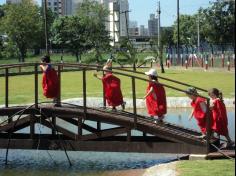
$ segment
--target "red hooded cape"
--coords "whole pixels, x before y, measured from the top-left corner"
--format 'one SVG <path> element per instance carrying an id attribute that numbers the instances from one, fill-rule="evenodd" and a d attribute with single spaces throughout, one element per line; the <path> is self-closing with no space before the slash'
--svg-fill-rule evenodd
<path id="1" fill-rule="evenodd" d="M 164 87 L 160 84 L 158 84 L 150 82 L 147 88 L 146 92 L 148 93 L 152 86 L 153 88 L 157 98 L 156 101 L 153 94 L 150 94 L 146 99 L 146 104 L 149 116 L 156 116 L 161 117 L 167 113 L 167 106 L 166 99 L 166 95 Z"/>
<path id="2" fill-rule="evenodd" d="M 211 113 L 212 113 L 213 121 L 213 130 L 220 135 L 227 136 L 228 134 L 228 121 L 226 108 L 224 103 L 219 99 L 215 99 L 213 102 L 213 107 Z"/>
<path id="3" fill-rule="evenodd" d="M 58 96 L 59 92 L 59 82 L 57 73 L 53 68 L 49 67 L 48 68 L 45 72 L 43 72 L 42 84 L 43 90 L 43 95 L 47 98 L 56 98 Z"/>
<path id="4" fill-rule="evenodd" d="M 120 86 L 120 79 L 116 77 L 110 73 L 108 73 L 102 78 L 103 86 L 105 94 L 105 97 L 107 101 L 109 106 L 115 107 L 120 105 L 123 104 L 123 97 Z"/>
<path id="5" fill-rule="evenodd" d="M 200 105 L 203 101 L 205 103 L 206 100 L 200 97 L 196 97 L 198 98 L 194 101 L 192 101 L 191 105 L 194 109 L 193 116 L 194 114 L 194 117 L 197 121 L 197 123 L 203 134 L 204 133 L 205 135 L 206 131 L 206 114 L 202 109 Z"/>

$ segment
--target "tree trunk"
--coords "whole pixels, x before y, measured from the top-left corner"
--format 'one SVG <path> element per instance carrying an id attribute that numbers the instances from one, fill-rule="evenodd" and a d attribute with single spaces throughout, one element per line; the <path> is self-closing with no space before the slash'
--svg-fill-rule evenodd
<path id="1" fill-rule="evenodd" d="M 77 51 L 75 54 L 76 58 L 76 62 L 79 62 L 79 53 Z"/>
<path id="2" fill-rule="evenodd" d="M 165 71 L 163 61 L 163 47 L 164 46 L 160 47 L 160 63 L 161 69 L 161 73 L 165 73 Z"/>

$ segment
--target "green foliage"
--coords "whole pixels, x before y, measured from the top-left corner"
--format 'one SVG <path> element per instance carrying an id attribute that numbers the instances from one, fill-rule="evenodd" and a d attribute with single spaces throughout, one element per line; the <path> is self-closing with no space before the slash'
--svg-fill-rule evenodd
<path id="1" fill-rule="evenodd" d="M 106 51 L 110 49 L 108 32 L 105 29 L 105 25 L 104 21 L 108 14 L 108 12 L 104 9 L 102 5 L 98 4 L 97 2 L 85 1 L 78 6 L 78 12 L 76 16 L 71 16 L 61 17 L 54 21 L 52 29 L 52 33 L 53 35 L 52 39 L 53 43 L 58 45 L 73 53 L 76 57 L 78 62 L 80 61 L 81 55 L 86 52 L 92 49 L 96 52 L 95 56 L 90 59 L 90 62 L 96 61 L 98 62 L 102 60 L 102 52 Z"/>
<path id="2" fill-rule="evenodd" d="M 217 0 L 216 2 L 212 3 L 212 6 L 206 9 L 200 9 L 199 12 L 201 14 L 202 24 L 201 26 L 203 29 L 204 36 L 207 41 L 214 44 L 227 44 L 229 43 L 234 44 L 235 42 L 235 2 L 233 1 L 227 1 Z"/>
<path id="3" fill-rule="evenodd" d="M 163 45 L 166 41 L 165 42 L 166 38 L 163 38 L 166 36 L 164 36 L 160 38 L 160 46 L 157 44 L 159 44 L 158 41 L 158 37 L 152 37 L 150 41 L 150 44 L 152 52 L 155 54 L 156 61 L 159 60 L 162 72 L 163 73 L 165 73 L 163 61 L 163 53 L 164 45 Z"/>
<path id="4" fill-rule="evenodd" d="M 235 161 L 225 160 L 210 160 L 206 161 L 184 161 L 177 164 L 177 169 L 180 175 L 183 176 L 231 176 L 235 175 Z"/>
<path id="5" fill-rule="evenodd" d="M 174 28 L 172 27 L 162 27 L 161 30 L 161 41 L 164 46 L 170 46 L 174 44 L 173 35 L 174 37 Z"/>
<path id="6" fill-rule="evenodd" d="M 37 41 L 37 37 L 35 36 L 38 36 L 41 30 L 42 24 L 42 20 L 39 12 L 39 8 L 33 4 L 30 0 L 23 0 L 22 3 L 16 4 L 10 4 L 5 6 L 5 16 L 1 19 L 0 24 L 1 22 L 1 31 L 3 31 L 9 37 L 9 41 L 11 41 L 18 49 L 20 53 L 20 60 L 18 61 L 23 61 L 23 63 L 26 56 L 27 49 L 32 47 Z"/>
<path id="7" fill-rule="evenodd" d="M 87 39 L 89 38 L 89 33 L 87 30 L 87 26 L 86 26 L 81 23 L 81 19 L 77 16 L 64 16 L 66 17 L 61 17 L 55 20 L 53 24 L 52 31 L 53 36 L 52 40 L 55 44 L 59 45 L 63 48 L 66 49 L 71 52 L 76 56 L 77 60 L 78 62 L 79 60 L 79 56 L 83 53 L 87 51 L 92 48 L 91 44 L 90 43 Z"/>
<path id="8" fill-rule="evenodd" d="M 109 43 L 110 43 L 110 40 L 108 31 L 106 31 L 105 22 L 105 21 L 109 14 L 109 11 L 102 5 L 95 1 L 84 0 L 80 5 L 77 13 L 81 20 L 82 25 L 86 26 L 86 32 L 89 33 L 87 40 L 92 47 L 95 51 L 96 53 L 95 58 L 94 58 L 96 62 L 100 62 L 102 59 L 102 52 L 106 51 L 110 51 L 111 47 Z"/>
<path id="9" fill-rule="evenodd" d="M 132 64 L 137 63 L 137 50 L 131 42 L 127 37 L 125 37 L 120 39 L 120 51 L 118 53 L 118 59 L 120 63 L 127 63 Z"/>
<path id="10" fill-rule="evenodd" d="M 180 15 L 180 44 L 191 45 L 196 45 L 197 43 L 197 19 L 195 15 Z M 177 43 L 178 38 L 177 27 L 177 22 L 175 22 L 174 27 L 174 33 L 173 38 L 175 43 Z"/>

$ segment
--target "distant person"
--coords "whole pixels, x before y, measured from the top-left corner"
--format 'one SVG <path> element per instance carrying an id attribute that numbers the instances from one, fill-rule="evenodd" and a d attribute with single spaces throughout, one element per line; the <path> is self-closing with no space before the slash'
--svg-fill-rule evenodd
<path id="1" fill-rule="evenodd" d="M 40 67 L 43 72 L 42 85 L 43 91 L 43 95 L 47 98 L 55 99 L 54 100 L 55 104 L 56 103 L 55 101 L 59 94 L 59 82 L 57 73 L 50 63 L 50 58 L 49 56 L 45 56 L 41 58 L 41 63 Z"/>
<path id="2" fill-rule="evenodd" d="M 188 97 L 192 100 L 191 105 L 193 108 L 193 109 L 190 115 L 189 120 L 190 120 L 194 117 L 196 120 L 198 125 L 201 130 L 202 136 L 198 137 L 201 138 L 206 138 L 206 128 L 207 122 L 206 124 L 207 114 L 207 110 L 206 99 L 199 97 L 198 98 L 198 93 L 196 89 L 191 87 L 192 88 L 188 88 L 188 90 L 186 92 Z"/>
<path id="3" fill-rule="evenodd" d="M 118 78 L 112 74 L 110 64 L 103 66 L 103 70 L 105 70 L 105 75 L 102 77 L 98 76 L 97 73 L 94 73 L 94 76 L 100 80 L 101 80 L 103 84 L 103 88 L 105 93 L 105 98 L 109 106 L 111 106 L 113 111 L 116 111 L 116 107 L 121 106 L 124 111 L 125 107 L 125 102 L 123 101 L 123 97 L 121 89 L 120 79 Z"/>
<path id="4" fill-rule="evenodd" d="M 214 88 L 208 91 L 208 94 L 211 98 L 213 102 L 212 101 L 211 111 L 213 119 L 213 129 L 219 136 L 220 138 L 220 135 L 224 136 L 227 140 L 227 145 L 228 147 L 234 145 L 234 143 L 231 139 L 229 135 L 228 128 L 228 123 L 227 112 L 226 107 L 223 100 L 223 95 L 218 89 Z"/>
<path id="5" fill-rule="evenodd" d="M 148 71 L 150 72 L 145 72 L 145 73 L 149 78 L 150 81 L 146 90 L 146 94 L 144 98 L 146 100 L 146 104 L 147 110 L 149 115 L 154 118 L 155 122 L 154 120 L 155 123 L 159 122 L 163 122 L 164 116 L 167 112 L 167 108 L 166 95 L 164 87 L 158 82 L 158 75 L 156 70 L 154 69 L 152 69 Z"/>

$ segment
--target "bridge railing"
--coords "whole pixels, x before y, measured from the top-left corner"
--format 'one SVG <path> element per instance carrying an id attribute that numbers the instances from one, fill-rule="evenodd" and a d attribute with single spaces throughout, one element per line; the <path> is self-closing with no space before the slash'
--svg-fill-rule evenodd
<path id="1" fill-rule="evenodd" d="M 59 105 L 61 102 L 61 87 L 63 83 L 61 81 L 61 74 L 65 68 L 76 68 L 82 72 L 82 81 L 83 97 L 83 101 L 84 117 L 86 120 L 87 108 L 88 108 L 87 103 L 87 71 L 98 71 L 105 72 L 101 66 L 96 65 L 74 64 L 67 63 L 59 64 L 56 63 L 52 65 L 57 68 L 60 87 L 59 95 L 57 100 Z M 21 67 L 32 67 L 34 70 L 34 99 L 35 107 L 37 108 L 39 104 L 38 76 L 40 72 L 38 68 L 39 68 L 40 63 L 28 63 L 26 64 L 1 65 L 0 66 L 0 70 L 5 70 L 5 107 L 9 107 L 9 77 L 10 69 Z M 129 77 L 131 80 L 132 89 L 133 113 L 134 127 L 137 127 L 138 116 L 137 107 L 137 100 L 136 81 L 142 81 L 147 83 L 152 82 L 144 77 L 137 75 L 144 75 L 144 73 L 130 70 L 122 68 L 116 68 L 115 66 L 111 72 L 114 74 L 121 76 Z M 210 150 L 210 136 L 211 132 L 210 123 L 210 98 L 200 95 L 196 96 L 206 99 L 207 103 L 207 152 L 211 151 Z M 195 87 L 197 89 L 206 92 L 206 90 L 199 87 L 196 87 L 192 85 L 174 80 L 168 78 L 160 77 L 159 78 L 178 85 L 189 86 Z M 185 89 L 182 89 L 168 84 L 160 83 L 165 87 L 183 93 L 187 93 Z M 104 89 L 103 92 L 103 103 L 106 107 L 106 102 L 104 94 Z"/>

